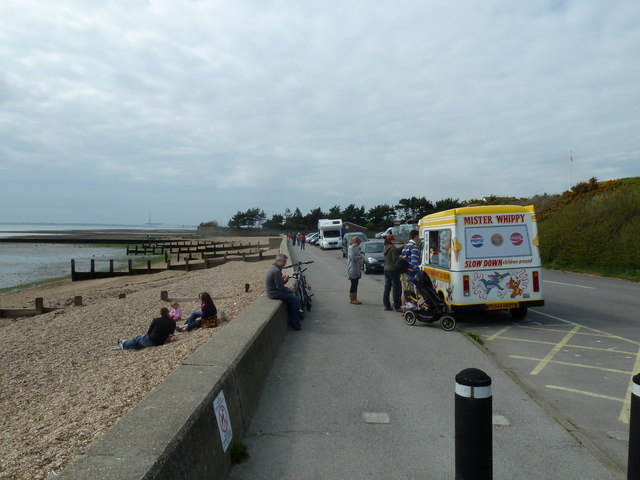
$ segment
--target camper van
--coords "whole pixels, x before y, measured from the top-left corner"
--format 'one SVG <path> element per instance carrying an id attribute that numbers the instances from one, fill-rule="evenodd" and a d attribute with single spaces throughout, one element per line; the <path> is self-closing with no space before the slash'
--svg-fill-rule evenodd
<path id="1" fill-rule="evenodd" d="M 322 249 L 334 249 L 341 248 L 341 242 L 342 220 L 338 219 L 320 219 L 318 222 L 318 228 L 319 238 L 318 245 Z"/>
<path id="2" fill-rule="evenodd" d="M 536 218 L 533 206 L 497 205 L 493 206 L 476 206 L 456 208 L 424 216 L 418 224 L 422 246 L 422 267 L 431 278 L 436 290 L 452 311 L 497 310 L 509 310 L 514 318 L 524 318 L 528 307 L 544 305 L 541 283 L 541 266 Z"/>

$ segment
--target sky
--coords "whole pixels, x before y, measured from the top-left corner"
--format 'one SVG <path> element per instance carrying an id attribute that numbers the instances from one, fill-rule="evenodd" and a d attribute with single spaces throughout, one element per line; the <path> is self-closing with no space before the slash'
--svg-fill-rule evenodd
<path id="1" fill-rule="evenodd" d="M 149 220 L 170 225 L 194 225 L 213 220 L 224 226 L 236 212 L 259 207 L 270 217 L 299 207 L 303 215 L 318 207 L 395 205 L 401 198 L 424 197 L 434 202 L 446 198 L 465 200 L 491 195 L 524 197 L 561 191 L 595 176 L 599 181 L 640 175 L 640 3 L 636 0 L 530 0 L 397 0 L 355 1 L 241 0 L 225 1 L 146 0 L 73 1 L 1 0 L 0 15 L 0 222 L 74 222 L 140 224 Z"/>

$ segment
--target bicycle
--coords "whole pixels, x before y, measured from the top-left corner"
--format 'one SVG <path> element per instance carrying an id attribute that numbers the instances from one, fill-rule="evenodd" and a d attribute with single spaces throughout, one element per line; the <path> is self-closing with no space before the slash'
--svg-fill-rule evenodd
<path id="1" fill-rule="evenodd" d="M 310 293 L 311 288 L 307 282 L 303 272 L 307 270 L 307 268 L 301 269 L 302 265 L 310 264 L 314 261 L 307 261 L 303 262 L 299 262 L 285 267 L 283 268 L 293 268 L 294 271 L 292 275 L 297 281 L 295 292 L 300 301 L 300 318 L 303 319 L 305 314 L 305 309 L 310 312 L 312 304 L 311 298 L 314 294 Z"/>

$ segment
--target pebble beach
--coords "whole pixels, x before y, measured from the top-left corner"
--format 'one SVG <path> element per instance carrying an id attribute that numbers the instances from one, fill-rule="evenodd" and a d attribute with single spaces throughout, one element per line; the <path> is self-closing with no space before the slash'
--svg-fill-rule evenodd
<path id="1" fill-rule="evenodd" d="M 214 268 L 185 272 L 173 270 L 150 275 L 141 275 L 77 282 L 64 281 L 0 295 L 1 309 L 33 308 L 35 297 L 43 297 L 45 307 L 59 309 L 42 315 L 17 319 L 0 319 L 0 382 L 2 389 L 0 402 L 0 480 L 52 479 L 89 445 L 132 408 L 187 358 L 264 292 L 263 282 L 264 274 L 278 250 L 268 250 L 265 254 L 269 259 L 256 262 L 230 261 Z M 177 333 L 176 340 L 167 344 L 138 351 L 117 350 L 117 338 L 129 338 L 146 332 L 150 322 L 168 303 L 161 300 L 161 291 L 167 291 L 169 298 L 180 298 L 185 318 L 193 311 L 199 309 L 198 292 L 209 291 L 219 311 L 225 311 L 227 315 L 217 328 Z M 82 306 L 74 306 L 74 296 L 82 296 Z M 251 288 L 245 292 L 247 282 Z"/>

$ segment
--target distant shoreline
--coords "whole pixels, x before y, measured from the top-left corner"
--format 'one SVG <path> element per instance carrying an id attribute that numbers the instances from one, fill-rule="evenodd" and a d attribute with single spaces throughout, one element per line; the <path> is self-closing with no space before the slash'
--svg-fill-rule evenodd
<path id="1" fill-rule="evenodd" d="M 133 228 L 111 229 L 101 229 L 87 229 L 39 230 L 19 230 L 5 231 L 1 233 L 14 235 L 0 237 L 0 242 L 5 243 L 123 243 L 136 243 L 165 240 L 172 238 L 191 237 L 196 234 L 198 230 L 170 229 L 141 229 Z"/>

